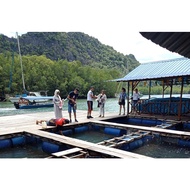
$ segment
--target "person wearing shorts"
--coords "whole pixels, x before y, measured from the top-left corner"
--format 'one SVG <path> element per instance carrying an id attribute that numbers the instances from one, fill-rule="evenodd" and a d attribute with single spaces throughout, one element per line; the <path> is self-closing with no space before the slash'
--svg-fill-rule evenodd
<path id="1" fill-rule="evenodd" d="M 76 101 L 78 97 L 78 95 L 79 89 L 75 88 L 73 92 L 72 90 L 67 97 L 68 101 L 69 99 L 68 104 L 68 111 L 70 120 L 70 124 L 72 122 L 71 115 L 72 109 L 73 111 L 75 122 L 79 122 L 78 121 L 76 117 L 77 102 Z"/>
<path id="2" fill-rule="evenodd" d="M 126 90 L 125 88 L 122 88 L 122 91 L 119 96 L 119 100 L 118 103 L 120 107 L 119 111 L 119 115 L 121 115 L 121 112 L 123 106 L 123 115 L 125 115 L 125 101 L 127 97 Z"/>
<path id="3" fill-rule="evenodd" d="M 137 107 L 140 100 L 140 93 L 139 93 L 137 88 L 136 88 L 133 94 L 132 99 L 132 113 L 136 113 L 135 112 L 137 113 L 138 111 Z"/>

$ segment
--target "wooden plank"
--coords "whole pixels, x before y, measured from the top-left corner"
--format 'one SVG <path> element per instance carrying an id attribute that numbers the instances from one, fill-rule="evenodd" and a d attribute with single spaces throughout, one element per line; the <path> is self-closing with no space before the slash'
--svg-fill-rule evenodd
<path id="1" fill-rule="evenodd" d="M 149 158 L 150 160 L 150 157 L 145 156 L 129 152 L 117 149 L 115 149 L 107 147 L 89 142 L 83 141 L 78 139 L 74 139 L 69 137 L 64 136 L 51 133 L 43 132 L 45 131 L 35 130 L 29 130 L 29 128 L 26 132 L 43 137 L 45 137 L 52 140 L 57 141 L 61 143 L 65 143 L 74 146 L 79 147 L 83 149 L 91 150 L 100 153 L 105 154 L 116 157 L 121 158 Z"/>
<path id="2" fill-rule="evenodd" d="M 66 150 L 54 153 L 52 153 L 52 155 L 57 157 L 66 156 L 66 155 L 78 152 L 82 150 L 83 149 L 79 148 L 75 147 L 77 148 L 73 148 Z"/>
<path id="3" fill-rule="evenodd" d="M 183 135 L 190 136 L 190 132 L 181 131 L 166 129 L 159 128 L 153 127 L 142 126 L 138 125 L 138 126 L 127 124 L 121 124 L 112 122 L 98 121 L 92 121 L 92 123 L 99 124 L 107 125 L 112 126 L 116 126 L 122 128 L 120 127 L 125 128 L 129 128 L 142 130 L 147 131 L 158 132 L 163 133 L 174 134 L 179 135 Z"/>

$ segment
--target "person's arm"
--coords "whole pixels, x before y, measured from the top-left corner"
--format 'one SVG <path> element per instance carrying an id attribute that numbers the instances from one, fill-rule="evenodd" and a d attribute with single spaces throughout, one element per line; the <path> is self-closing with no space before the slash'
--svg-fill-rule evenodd
<path id="1" fill-rule="evenodd" d="M 92 92 L 91 95 L 90 93 L 91 98 L 95 99 L 99 96 L 94 96 Z"/>
<path id="2" fill-rule="evenodd" d="M 68 101 L 69 99 L 74 105 L 75 101 L 73 100 L 74 99 L 70 97 L 70 93 L 67 97 Z"/>

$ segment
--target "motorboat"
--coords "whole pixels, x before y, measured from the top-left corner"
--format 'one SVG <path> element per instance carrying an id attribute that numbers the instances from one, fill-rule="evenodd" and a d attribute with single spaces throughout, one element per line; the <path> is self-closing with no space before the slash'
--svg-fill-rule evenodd
<path id="1" fill-rule="evenodd" d="M 46 97 L 43 99 L 44 98 L 40 98 L 39 100 L 35 100 L 38 101 L 40 100 L 40 102 L 44 101 L 42 102 L 47 102 L 48 100 L 49 99 L 45 98 L 49 96 L 43 96 L 41 94 L 41 92 L 30 92 L 28 93 L 26 95 L 26 93 L 13 96 L 14 97 L 9 97 L 9 99 L 12 103 L 16 103 L 14 102 L 18 103 L 20 98 L 34 97 Z M 52 98 L 51 97 L 51 96 L 48 97 Z"/>
<path id="2" fill-rule="evenodd" d="M 53 105 L 53 96 L 46 96 L 38 97 L 32 96 L 28 96 L 26 97 L 20 97 L 18 101 L 19 102 L 14 102 L 14 105 L 16 109 L 29 109 L 38 108 L 49 107 L 53 107 L 54 103 Z"/>

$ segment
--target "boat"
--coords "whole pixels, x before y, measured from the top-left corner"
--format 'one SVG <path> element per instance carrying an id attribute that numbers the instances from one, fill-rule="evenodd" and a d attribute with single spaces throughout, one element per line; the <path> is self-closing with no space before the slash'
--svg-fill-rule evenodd
<path id="1" fill-rule="evenodd" d="M 53 96 L 44 96 L 40 97 L 32 96 L 28 96 L 26 97 L 20 97 L 18 102 L 14 102 L 14 105 L 16 109 L 30 109 L 37 108 L 52 107 L 54 106 L 53 101 Z M 44 101 L 45 100 L 47 101 Z"/>
<path id="2" fill-rule="evenodd" d="M 31 97 L 31 96 L 34 97 L 32 96 L 36 97 L 46 97 L 47 95 L 46 93 L 46 96 L 43 96 L 41 93 L 41 91 L 38 92 L 30 92 L 22 94 L 19 94 L 12 97 L 9 97 L 9 99 L 12 103 L 19 102 L 19 100 L 22 96 L 22 98 Z M 44 101 L 45 102 L 48 100 L 45 98 L 44 99 L 40 99 L 40 102 Z M 51 99 L 51 96 L 50 97 Z"/>
<path id="3" fill-rule="evenodd" d="M 25 87 L 25 83 L 23 71 L 22 58 L 20 49 L 20 45 L 19 40 L 18 33 L 16 32 L 18 47 L 19 52 L 19 56 L 21 68 L 22 79 L 23 89 L 24 94 L 23 92 L 23 94 L 19 94 L 12 97 L 9 97 L 9 99 L 13 104 L 14 102 L 14 104 L 19 102 L 20 98 L 27 98 L 32 96 L 36 97 L 40 97 L 40 99 L 37 99 L 34 101 L 39 102 L 44 102 L 44 103 L 48 101 L 47 91 L 31 92 L 27 91 Z M 51 99 L 51 96 L 48 97 Z M 42 95 L 43 94 L 45 95 Z"/>

